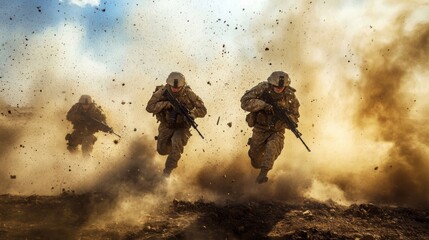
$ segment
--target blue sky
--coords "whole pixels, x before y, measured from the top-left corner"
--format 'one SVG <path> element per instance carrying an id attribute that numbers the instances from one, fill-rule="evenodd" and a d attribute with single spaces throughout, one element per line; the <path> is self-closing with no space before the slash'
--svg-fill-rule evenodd
<path id="1" fill-rule="evenodd" d="M 110 1 L 105 1 L 96 6 L 87 4 L 83 6 L 79 6 L 69 2 L 38 0 L 33 1 L 8 1 L 1 6 L 0 13 L 0 18 L 4 32 L 18 32 L 25 35 L 27 38 L 31 38 L 33 34 L 38 34 L 47 28 L 51 27 L 55 27 L 62 24 L 71 24 L 85 32 L 85 37 L 82 43 L 84 48 L 89 48 L 97 54 L 104 52 L 99 42 L 108 42 L 108 39 L 118 38 L 124 41 L 123 34 L 118 27 L 122 24 L 124 19 L 127 15 L 127 10 L 129 6 L 128 2 L 118 1 L 118 3 Z M 1 36 L 2 42 L 9 41 L 17 41 L 14 35 L 2 34 Z"/>

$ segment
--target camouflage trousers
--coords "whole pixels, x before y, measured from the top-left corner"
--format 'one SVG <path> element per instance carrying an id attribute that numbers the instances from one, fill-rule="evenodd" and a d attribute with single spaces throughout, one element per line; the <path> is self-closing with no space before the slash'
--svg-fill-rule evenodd
<path id="1" fill-rule="evenodd" d="M 268 131 L 254 126 L 252 136 L 249 142 L 250 148 L 248 152 L 249 158 L 250 156 L 252 167 L 259 169 L 272 169 L 274 162 L 280 154 L 284 146 L 284 130 L 280 131 Z"/>
<path id="2" fill-rule="evenodd" d="M 93 134 L 84 132 L 85 131 L 78 130 L 74 130 L 71 134 L 67 134 L 65 138 L 67 141 L 67 149 L 71 152 L 73 153 L 77 151 L 78 144 L 79 145 L 81 145 L 82 151 L 82 155 L 85 156 L 89 156 L 93 149 L 93 146 L 97 139 Z"/>
<path id="3" fill-rule="evenodd" d="M 187 143 L 191 135 L 189 128 L 168 128 L 165 124 L 161 123 L 158 129 L 159 134 L 157 140 L 157 150 L 160 155 L 168 155 L 167 160 L 166 158 L 165 168 L 170 169 L 177 168 L 178 162 L 184 150 L 184 147 Z"/>

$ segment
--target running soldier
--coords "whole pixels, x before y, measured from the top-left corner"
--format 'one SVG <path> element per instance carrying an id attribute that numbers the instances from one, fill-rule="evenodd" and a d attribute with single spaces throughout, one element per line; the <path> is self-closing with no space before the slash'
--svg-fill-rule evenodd
<path id="1" fill-rule="evenodd" d="M 260 184 L 268 181 L 267 173 L 272 169 L 274 162 L 280 154 L 284 146 L 284 136 L 286 128 L 291 129 L 291 128 L 278 113 L 277 109 L 282 109 L 290 117 L 292 128 L 296 128 L 300 116 L 298 110 L 300 105 L 298 100 L 295 95 L 295 89 L 289 86 L 291 81 L 287 73 L 280 71 L 275 71 L 268 77 L 267 82 L 262 82 L 245 93 L 241 100 L 241 107 L 246 111 L 250 112 L 246 117 L 247 124 L 253 128 L 253 133 L 249 141 L 250 148 L 248 152 L 253 167 L 261 170 L 255 181 Z"/>
<path id="2" fill-rule="evenodd" d="M 112 128 L 108 127 L 106 123 L 106 115 L 102 112 L 101 107 L 97 106 L 89 95 L 82 95 L 79 100 L 78 103 L 74 104 L 68 112 L 66 119 L 73 124 L 73 132 L 66 135 L 65 139 L 67 140 L 67 148 L 71 153 L 75 153 L 77 151 L 78 145 L 81 145 L 82 155 L 85 157 L 89 157 L 93 149 L 93 145 L 98 139 L 93 135 L 100 130 L 107 133 L 113 133 Z"/>
<path id="3" fill-rule="evenodd" d="M 201 98 L 196 95 L 186 83 L 184 75 L 178 72 L 171 72 L 166 81 L 167 85 L 158 86 L 152 96 L 147 105 L 146 109 L 149 113 L 153 113 L 156 117 L 160 124 L 158 128 L 157 145 L 157 150 L 160 155 L 168 155 L 166 160 L 165 167 L 163 171 L 163 176 L 169 177 L 173 169 L 177 168 L 178 162 L 191 135 L 190 130 L 191 126 L 198 130 L 192 119 L 205 117 L 207 111 Z"/>

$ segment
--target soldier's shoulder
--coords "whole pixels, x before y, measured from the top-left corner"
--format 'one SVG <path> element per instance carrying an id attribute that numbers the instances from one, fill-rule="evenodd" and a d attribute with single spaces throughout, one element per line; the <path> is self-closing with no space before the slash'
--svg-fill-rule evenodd
<path id="1" fill-rule="evenodd" d="M 265 81 L 259 83 L 258 82 L 257 87 L 265 88 L 268 88 L 269 87 L 269 83 Z"/>
<path id="2" fill-rule="evenodd" d="M 185 85 L 187 86 L 184 86 L 184 91 L 183 89 L 184 93 L 185 94 L 194 94 L 195 96 L 195 93 L 189 85 Z"/>
<path id="3" fill-rule="evenodd" d="M 269 88 L 269 83 L 265 81 L 263 82 L 258 83 L 255 87 L 255 89 L 261 90 L 265 90 Z"/>
<path id="4" fill-rule="evenodd" d="M 292 88 L 294 87 L 287 86 L 284 92 L 285 94 L 286 95 L 291 96 L 295 98 L 296 98 L 296 93 L 295 95 L 296 89 Z"/>
<path id="5" fill-rule="evenodd" d="M 267 82 L 261 82 L 259 83 L 250 90 L 256 92 L 261 92 L 261 93 L 268 89 L 269 89 L 269 83 Z"/>
<path id="6" fill-rule="evenodd" d="M 75 105 L 74 103 L 70 109 L 70 111 L 75 111 L 79 109 L 80 104 L 79 103 L 75 103 Z"/>
<path id="7" fill-rule="evenodd" d="M 164 89 L 165 87 L 165 85 L 157 85 L 155 88 L 153 93 L 157 92 Z"/>
<path id="8" fill-rule="evenodd" d="M 287 86 L 286 89 L 287 90 L 294 93 L 296 92 L 296 89 L 290 86 Z"/>
<path id="9" fill-rule="evenodd" d="M 198 102 L 200 104 L 204 105 L 203 102 L 202 98 L 198 95 L 187 85 L 186 85 L 184 89 L 183 94 L 182 96 L 187 98 L 188 99 L 192 101 L 190 102 Z"/>
<path id="10" fill-rule="evenodd" d="M 245 95 L 244 93 L 243 97 L 246 96 L 251 93 L 254 94 L 258 94 L 256 95 L 263 93 L 267 88 L 268 90 L 268 82 L 260 82 L 249 90 L 246 90 Z"/>
<path id="11" fill-rule="evenodd" d="M 103 110 L 101 106 L 96 104 L 97 103 L 93 103 L 93 107 L 91 109 L 92 111 L 100 113 L 103 113 Z"/>

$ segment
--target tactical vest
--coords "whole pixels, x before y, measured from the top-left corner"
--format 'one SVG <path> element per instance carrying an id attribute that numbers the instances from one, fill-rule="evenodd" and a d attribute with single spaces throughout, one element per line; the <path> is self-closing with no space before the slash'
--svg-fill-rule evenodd
<path id="1" fill-rule="evenodd" d="M 190 126 L 182 115 L 177 113 L 174 109 L 165 109 L 159 112 L 160 113 L 155 114 L 157 121 L 167 124 L 168 128 L 182 128 L 187 127 L 189 128 Z M 175 98 L 182 104 L 187 108 L 191 111 L 194 107 L 191 101 L 187 95 L 187 90 L 188 86 L 185 86 L 179 94 L 172 93 Z M 163 85 L 162 85 L 155 87 L 155 92 L 162 89 L 163 90 L 167 87 Z M 160 100 L 163 101 L 168 101 L 167 97 Z"/>
<path id="2" fill-rule="evenodd" d="M 253 127 L 257 125 L 262 128 L 269 130 L 278 131 L 287 128 L 285 124 L 277 119 L 272 113 L 268 113 L 264 110 L 260 110 L 260 111 L 248 113 L 246 117 L 246 122 L 248 123 L 249 127 Z M 288 86 L 283 92 L 278 94 L 274 92 L 270 89 L 267 89 L 257 98 L 264 101 L 271 105 L 275 104 L 280 107 L 287 110 L 289 112 L 293 112 L 293 101 L 295 101 L 295 97 L 293 92 L 296 90 Z M 271 99 L 275 102 L 270 102 L 263 98 L 264 94 L 269 94 Z"/>

